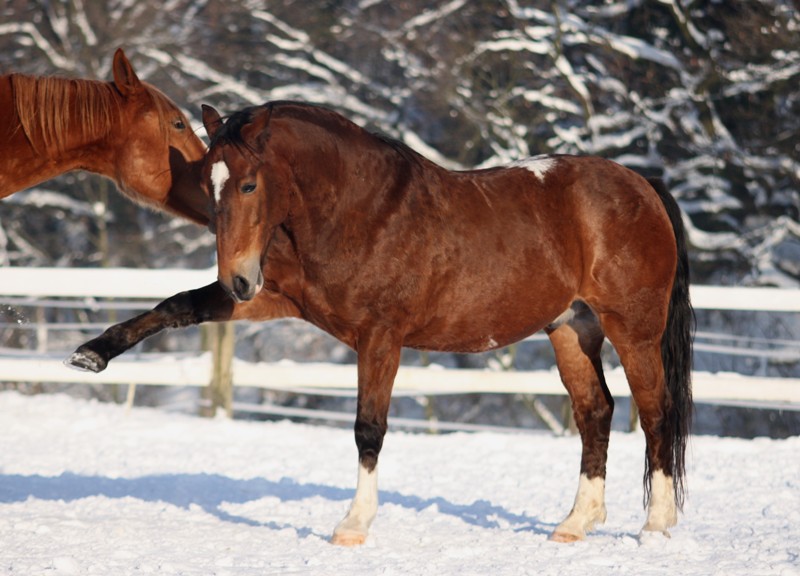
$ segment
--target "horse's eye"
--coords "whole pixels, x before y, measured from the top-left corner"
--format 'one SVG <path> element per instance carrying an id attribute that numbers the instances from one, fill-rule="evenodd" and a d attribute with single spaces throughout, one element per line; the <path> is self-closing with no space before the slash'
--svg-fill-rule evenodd
<path id="1" fill-rule="evenodd" d="M 173 121 L 173 127 L 178 130 L 183 130 L 187 127 L 186 126 L 182 119 L 177 119 Z"/>
<path id="2" fill-rule="evenodd" d="M 256 189 L 256 184 L 250 183 L 246 183 L 241 186 L 241 192 L 244 194 L 249 194 L 255 191 Z"/>

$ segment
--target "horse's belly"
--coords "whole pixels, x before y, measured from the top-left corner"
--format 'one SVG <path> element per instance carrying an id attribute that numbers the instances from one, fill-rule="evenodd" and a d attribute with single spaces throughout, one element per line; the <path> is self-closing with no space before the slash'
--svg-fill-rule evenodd
<path id="1" fill-rule="evenodd" d="M 448 314 L 434 317 L 423 327 L 408 334 L 403 345 L 413 348 L 456 353 L 477 353 L 495 349 L 510 345 L 544 328 L 569 306 L 568 302 L 544 306 L 497 306 L 493 309 L 488 309 L 468 311 L 450 310 Z"/>
<path id="2" fill-rule="evenodd" d="M 523 339 L 542 328 L 535 328 L 518 333 L 513 336 L 499 335 L 490 330 L 486 335 L 467 337 L 448 337 L 444 335 L 433 336 L 428 338 L 416 338 L 408 340 L 404 344 L 408 347 L 418 349 L 442 352 L 448 352 L 464 354 L 484 352 L 504 347 Z"/>

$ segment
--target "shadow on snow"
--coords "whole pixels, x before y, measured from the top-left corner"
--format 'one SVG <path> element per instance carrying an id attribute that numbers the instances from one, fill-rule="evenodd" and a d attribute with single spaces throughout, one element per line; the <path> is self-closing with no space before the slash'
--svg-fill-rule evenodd
<path id="1" fill-rule="evenodd" d="M 185 509 L 195 506 L 224 521 L 277 530 L 294 529 L 301 538 L 315 535 L 325 539 L 329 536 L 316 534 L 309 528 L 271 522 L 261 522 L 222 510 L 224 504 L 242 504 L 274 496 L 283 502 L 298 501 L 317 496 L 332 501 L 349 501 L 353 496 L 354 490 L 315 484 L 304 484 L 288 478 L 274 481 L 259 478 L 251 479 L 234 479 L 216 474 L 173 474 L 151 475 L 138 478 L 112 478 L 64 473 L 58 476 L 26 475 L 0 475 L 0 503 L 7 504 L 26 501 L 30 498 L 69 502 L 95 496 L 119 499 L 129 497 L 148 502 L 163 502 Z M 441 513 L 455 517 L 469 524 L 484 528 L 499 528 L 505 525 L 516 531 L 530 531 L 536 534 L 548 535 L 556 525 L 541 522 L 538 518 L 523 514 L 515 514 L 485 500 L 479 500 L 469 504 L 457 504 L 440 497 L 426 498 L 389 491 L 380 491 L 381 504 L 392 504 L 419 512 L 433 506 Z"/>

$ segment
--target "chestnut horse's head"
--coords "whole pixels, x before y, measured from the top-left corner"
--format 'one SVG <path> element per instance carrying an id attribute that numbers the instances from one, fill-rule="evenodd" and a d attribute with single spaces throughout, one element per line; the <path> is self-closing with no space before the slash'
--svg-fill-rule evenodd
<path id="1" fill-rule="evenodd" d="M 269 147 L 269 123 L 273 108 L 269 105 L 247 108 L 229 117 L 224 123 L 216 109 L 203 105 L 203 121 L 212 142 L 203 165 L 203 185 L 213 207 L 212 224 L 215 228 L 217 239 L 219 281 L 237 301 L 251 300 L 264 285 L 262 267 L 267 245 L 274 230 L 286 217 L 288 210 L 287 187 L 289 183 L 285 176 L 285 170 Z"/>
<path id="2" fill-rule="evenodd" d="M 170 210 L 204 225 L 208 222 L 205 198 L 200 187 L 200 170 L 206 150 L 205 144 L 193 132 L 186 117 L 172 101 L 154 87 L 140 80 L 122 50 L 118 48 L 113 61 L 113 85 L 120 97 L 118 129 L 111 132 L 109 148 L 113 150 L 113 178 L 124 192 L 145 203 Z"/>
<path id="3" fill-rule="evenodd" d="M 0 78 L 0 101 L 5 106 L 14 105 L 0 114 L 0 129 L 5 135 L 0 145 L 0 198 L 71 170 L 82 169 L 103 175 L 113 180 L 123 192 L 138 201 L 181 215 L 201 224 L 208 224 L 207 201 L 200 187 L 200 170 L 206 147 L 192 131 L 186 118 L 179 108 L 156 88 L 140 80 L 122 50 L 118 48 L 113 59 L 113 80 L 109 82 L 51 77 L 38 77 L 15 74 Z"/>

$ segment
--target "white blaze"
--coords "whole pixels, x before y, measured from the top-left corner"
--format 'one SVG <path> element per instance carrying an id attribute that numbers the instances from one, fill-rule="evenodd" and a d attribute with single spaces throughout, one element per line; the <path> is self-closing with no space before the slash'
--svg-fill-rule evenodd
<path id="1" fill-rule="evenodd" d="M 224 161 L 219 161 L 213 164 L 211 172 L 211 180 L 212 182 L 214 195 L 216 202 L 220 202 L 221 193 L 226 183 L 230 176 L 230 173 L 228 168 Z"/>
<path id="2" fill-rule="evenodd" d="M 512 167 L 521 167 L 531 172 L 536 175 L 538 179 L 543 181 L 545 176 L 551 169 L 555 167 L 557 160 L 554 158 L 546 156 L 539 156 L 517 161 L 511 164 Z"/>

